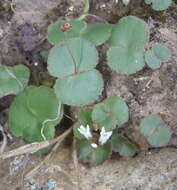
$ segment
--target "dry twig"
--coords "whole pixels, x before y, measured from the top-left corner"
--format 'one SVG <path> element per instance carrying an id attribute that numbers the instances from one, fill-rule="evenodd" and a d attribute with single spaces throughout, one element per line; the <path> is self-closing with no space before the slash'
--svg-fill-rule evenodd
<path id="1" fill-rule="evenodd" d="M 0 148 L 0 153 L 3 153 L 7 144 L 7 137 L 1 124 L 0 125 L 0 131 L 1 131 L 3 136 L 3 140 L 2 144 Z"/>
<path id="2" fill-rule="evenodd" d="M 54 154 L 60 145 L 61 143 L 64 139 L 65 138 L 60 138 L 62 139 L 59 139 L 51 151 L 39 165 L 38 165 L 25 175 L 25 178 L 28 178 L 35 175 L 37 172 L 42 166 L 44 164 L 51 158 L 52 154 Z M 69 133 L 65 133 L 67 134 L 63 137 L 65 137 L 72 131 L 70 129 L 71 129 L 70 127 L 69 131 Z M 61 137 L 60 135 L 59 137 Z"/>
<path id="3" fill-rule="evenodd" d="M 8 152 L 0 153 L 0 159 L 6 159 L 11 157 L 20 155 L 28 153 L 32 153 L 37 151 L 43 148 L 45 148 L 54 144 L 58 142 L 60 142 L 61 143 L 64 139 L 72 130 L 72 128 L 68 128 L 70 129 L 66 130 L 63 134 L 52 140 L 40 142 L 37 142 L 30 144 L 25 145 L 16 149 L 12 150 Z"/>
<path id="4" fill-rule="evenodd" d="M 80 190 L 81 189 L 80 180 L 80 173 L 78 163 L 77 154 L 75 145 L 76 143 L 74 138 L 73 143 L 73 159 L 74 165 L 76 172 L 77 182 L 76 186 L 76 190 Z"/>

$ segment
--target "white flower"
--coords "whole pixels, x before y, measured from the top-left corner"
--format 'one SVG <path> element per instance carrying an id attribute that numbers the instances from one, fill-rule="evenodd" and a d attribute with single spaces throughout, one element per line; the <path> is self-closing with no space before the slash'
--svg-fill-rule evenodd
<path id="1" fill-rule="evenodd" d="M 130 0 L 122 0 L 125 6 L 126 5 L 127 6 L 129 4 Z"/>
<path id="2" fill-rule="evenodd" d="M 122 0 L 122 2 L 125 3 L 123 4 L 127 6 L 129 4 L 130 0 Z M 118 3 L 119 1 L 120 0 L 115 0 L 115 3 Z"/>
<path id="3" fill-rule="evenodd" d="M 104 127 L 102 127 L 100 134 L 99 143 L 102 145 L 106 143 L 108 141 L 112 134 L 112 131 L 106 132 Z"/>
<path id="4" fill-rule="evenodd" d="M 85 138 L 88 139 L 92 138 L 92 134 L 89 126 L 88 124 L 85 128 L 82 124 L 79 129 L 78 127 L 78 131 L 83 135 L 84 135 Z"/>
<path id="5" fill-rule="evenodd" d="M 92 143 L 91 146 L 96 149 L 98 146 L 96 143 Z"/>

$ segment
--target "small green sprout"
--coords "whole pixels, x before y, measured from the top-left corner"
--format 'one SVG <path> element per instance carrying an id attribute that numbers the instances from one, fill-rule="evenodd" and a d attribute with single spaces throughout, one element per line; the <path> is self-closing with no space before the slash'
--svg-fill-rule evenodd
<path id="1" fill-rule="evenodd" d="M 155 147 L 158 147 L 166 145 L 169 141 L 171 137 L 171 133 L 170 129 L 166 126 L 162 119 L 157 115 L 150 115 L 146 117 L 145 117 L 142 121 L 140 125 L 140 129 L 141 133 L 145 136 L 150 144 Z"/>
<path id="2" fill-rule="evenodd" d="M 150 68 L 155 69 L 160 68 L 162 62 L 165 62 L 169 60 L 171 56 L 170 50 L 165 46 L 164 45 L 159 43 L 160 44 L 154 44 L 151 50 L 148 50 L 145 54 L 145 60 L 147 64 Z"/>

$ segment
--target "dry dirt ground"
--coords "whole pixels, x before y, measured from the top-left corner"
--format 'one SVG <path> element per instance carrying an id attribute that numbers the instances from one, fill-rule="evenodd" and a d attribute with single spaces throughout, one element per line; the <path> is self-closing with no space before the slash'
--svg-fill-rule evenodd
<path id="1" fill-rule="evenodd" d="M 141 150 L 139 154 L 133 158 L 125 159 L 116 154 L 109 160 L 97 167 L 88 167 L 79 163 L 80 183 L 81 189 L 86 190 L 177 190 L 177 83 L 177 3 L 173 3 L 169 10 L 162 13 L 155 13 L 150 8 L 143 5 L 141 0 L 135 1 L 127 8 L 116 6 L 113 1 L 104 0 L 93 0 L 91 4 L 91 13 L 99 15 L 111 23 L 115 23 L 121 16 L 128 15 L 135 15 L 145 20 L 148 24 L 151 30 L 151 41 L 149 45 L 155 42 L 163 42 L 170 48 L 172 55 L 170 60 L 162 65 L 160 69 L 154 70 L 145 67 L 143 70 L 134 75 L 127 76 L 123 75 L 119 75 L 109 69 L 106 64 L 106 60 L 104 54 L 106 47 L 99 48 L 101 58 L 98 68 L 102 73 L 105 80 L 105 91 L 101 99 L 107 96 L 117 95 L 123 97 L 129 106 L 130 112 L 130 120 L 127 126 L 127 135 L 134 140 Z M 69 19 L 77 17 L 82 12 L 82 5 L 81 0 L 13 0 L 1 0 L 0 5 L 0 64 L 7 65 L 26 64 L 31 70 L 31 84 L 43 84 L 51 86 L 53 79 L 46 72 L 46 63 L 43 62 L 39 54 L 40 51 L 50 48 L 45 39 L 47 25 L 53 21 L 61 19 Z M 67 145 L 63 145 L 48 161 L 35 171 L 32 169 L 39 165 L 46 156 L 23 155 L 4 160 L 0 160 L 0 190 L 73 190 L 77 189 L 77 173 L 73 162 L 71 144 L 67 142 Z M 147 142 L 139 134 L 137 129 L 140 119 L 152 113 L 155 114 L 160 114 L 173 132 L 172 138 L 167 147 L 156 149 L 149 148 Z M 8 135 L 8 129 L 6 126 L 8 108 L 14 97 L 11 96 L 0 99 L 0 123 Z M 23 144 L 20 139 L 8 137 L 8 143 L 5 150 L 8 151 Z M 73 108 L 71 116 L 78 110 Z M 94 22 L 94 19 L 88 19 L 87 22 Z M 39 66 L 34 66 L 37 61 Z M 74 9 L 68 9 L 73 5 Z M 2 144 L 2 139 L 1 134 L 0 139 Z M 66 121 L 65 125 L 70 123 Z"/>

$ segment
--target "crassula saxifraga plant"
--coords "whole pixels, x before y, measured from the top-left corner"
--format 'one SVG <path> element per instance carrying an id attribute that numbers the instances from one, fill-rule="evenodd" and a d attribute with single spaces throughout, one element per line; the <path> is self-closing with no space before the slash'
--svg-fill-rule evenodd
<path id="1" fill-rule="evenodd" d="M 143 20 L 133 16 L 127 16 L 120 19 L 117 23 L 113 24 L 104 23 L 88 24 L 84 20 L 58 21 L 49 25 L 47 35 L 48 42 L 53 46 L 49 52 L 41 53 L 47 61 L 47 67 L 49 74 L 56 78 L 53 88 L 42 86 L 27 86 L 29 78 L 29 69 L 22 65 L 12 67 L 0 66 L 0 97 L 12 94 L 17 94 L 10 107 L 9 114 L 9 128 L 13 135 L 22 137 L 25 143 L 39 142 L 55 138 L 55 126 L 59 124 L 63 116 L 63 105 L 76 106 L 83 106 L 93 104 L 99 97 L 102 93 L 104 86 L 103 76 L 100 71 L 96 68 L 99 61 L 99 56 L 97 47 L 107 42 L 108 50 L 106 54 L 108 66 L 119 74 L 133 74 L 143 69 L 146 63 L 152 69 L 158 69 L 164 61 L 170 60 L 170 51 L 164 44 L 158 43 L 147 49 L 145 48 L 149 41 L 150 32 L 148 26 Z M 113 152 L 117 152 L 123 156 L 133 156 L 138 151 L 138 147 L 125 136 L 120 127 L 129 121 L 129 117 L 128 106 L 121 97 L 109 97 L 102 102 L 94 105 L 93 109 L 81 109 L 78 116 L 78 120 L 73 126 L 74 136 L 76 143 L 77 154 L 80 161 L 95 164 L 100 164 L 107 160 Z M 166 145 L 171 137 L 171 133 L 169 129 L 158 115 L 150 115 L 143 119 L 139 128 L 140 131 L 152 146 L 157 147 Z M 45 153 L 49 151 L 51 147 L 38 151 L 37 153 Z M 155 8 L 155 1 L 149 1 L 147 3 L 152 3 Z"/>

